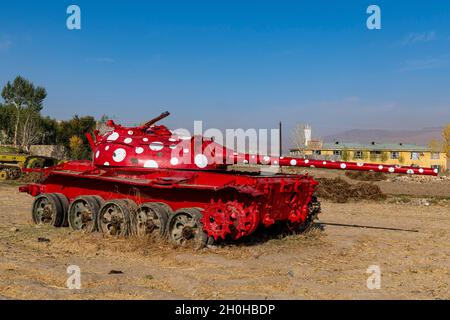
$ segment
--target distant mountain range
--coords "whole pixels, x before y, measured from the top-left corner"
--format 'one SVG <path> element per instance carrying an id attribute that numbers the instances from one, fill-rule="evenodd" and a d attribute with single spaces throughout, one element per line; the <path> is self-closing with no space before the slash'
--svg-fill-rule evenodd
<path id="1" fill-rule="evenodd" d="M 323 137 L 324 142 L 334 142 L 339 141 L 344 142 L 367 143 L 375 142 L 380 143 L 406 143 L 427 146 L 431 139 L 442 140 L 442 128 L 425 128 L 418 130 L 388 130 L 366 129 L 354 129 Z"/>

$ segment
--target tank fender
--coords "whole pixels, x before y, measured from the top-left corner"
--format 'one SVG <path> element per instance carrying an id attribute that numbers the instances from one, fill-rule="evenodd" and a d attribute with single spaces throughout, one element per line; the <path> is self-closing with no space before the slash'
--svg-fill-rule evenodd
<path id="1" fill-rule="evenodd" d="M 19 192 L 27 193 L 32 196 L 37 196 L 44 192 L 45 187 L 43 185 L 39 184 L 26 184 L 28 185 L 20 186 L 19 188 Z"/>

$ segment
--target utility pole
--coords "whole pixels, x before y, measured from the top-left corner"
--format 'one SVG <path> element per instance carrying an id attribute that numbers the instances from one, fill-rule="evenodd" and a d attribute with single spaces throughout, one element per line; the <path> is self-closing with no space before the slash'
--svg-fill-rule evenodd
<path id="1" fill-rule="evenodd" d="M 282 123 L 283 122 L 279 121 L 279 157 L 282 157 Z"/>

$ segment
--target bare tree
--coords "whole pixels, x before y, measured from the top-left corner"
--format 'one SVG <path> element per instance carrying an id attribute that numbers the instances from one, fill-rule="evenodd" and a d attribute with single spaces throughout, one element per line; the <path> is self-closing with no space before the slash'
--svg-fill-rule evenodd
<path id="1" fill-rule="evenodd" d="M 17 113 L 16 120 L 14 134 L 14 138 L 13 142 L 14 146 L 17 146 L 18 136 L 19 127 L 20 121 L 20 115 L 22 107 L 14 101 L 9 102 L 14 105 L 16 109 L 16 115 Z"/>
<path id="2" fill-rule="evenodd" d="M 42 133 L 40 132 L 40 128 L 38 124 L 38 122 L 36 118 L 29 114 L 28 113 L 26 120 L 22 129 L 22 138 L 21 145 L 27 150 L 25 151 L 29 151 L 30 146 L 38 143 L 41 141 L 41 137 Z"/>
<path id="3" fill-rule="evenodd" d="M 297 124 L 294 128 L 292 135 L 292 142 L 296 150 L 299 154 L 300 158 L 305 156 L 306 145 L 305 140 L 306 140 L 305 133 L 305 129 L 306 125 L 304 124 Z"/>
<path id="4" fill-rule="evenodd" d="M 102 135 L 111 130 L 111 128 L 106 125 L 107 120 L 111 118 L 110 117 L 106 115 L 103 115 L 99 121 L 96 121 L 95 129 L 98 130 L 100 135 Z"/>

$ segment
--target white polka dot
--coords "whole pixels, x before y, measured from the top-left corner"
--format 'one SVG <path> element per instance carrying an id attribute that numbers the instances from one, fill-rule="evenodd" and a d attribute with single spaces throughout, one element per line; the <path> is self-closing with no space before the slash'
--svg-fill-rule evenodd
<path id="1" fill-rule="evenodd" d="M 407 172 L 407 174 L 414 174 L 414 170 L 412 169 L 408 169 Z"/>
<path id="2" fill-rule="evenodd" d="M 111 164 L 109 162 L 105 162 L 104 165 L 105 166 L 109 166 Z"/>
<path id="3" fill-rule="evenodd" d="M 248 164 L 250 162 L 248 160 L 244 159 L 243 162 L 244 164 Z"/>
<path id="4" fill-rule="evenodd" d="M 172 138 L 167 139 L 171 142 L 176 142 L 177 140 L 173 138 Z"/>
<path id="5" fill-rule="evenodd" d="M 124 142 L 127 144 L 128 144 L 132 142 L 132 139 L 130 138 L 126 138 L 125 140 L 124 138 Z"/>
<path id="6" fill-rule="evenodd" d="M 291 167 L 292 166 L 295 166 L 297 163 L 298 162 L 294 159 L 293 158 L 290 162 Z M 306 161 L 305 162 L 306 164 Z"/>
<path id="7" fill-rule="evenodd" d="M 395 172 L 395 168 L 393 167 L 391 167 L 387 170 L 391 173 L 394 173 Z"/>
<path id="8" fill-rule="evenodd" d="M 424 171 L 421 167 L 419 170 L 419 173 L 423 173 Z"/>
<path id="9" fill-rule="evenodd" d="M 152 160 L 148 160 L 144 163 L 144 167 L 147 168 L 158 168 L 158 165 L 156 161 Z"/>
<path id="10" fill-rule="evenodd" d="M 179 162 L 178 158 L 173 157 L 172 159 L 171 157 L 170 164 L 174 166 L 178 164 Z"/>
<path id="11" fill-rule="evenodd" d="M 95 158 L 99 158 L 100 152 L 101 151 L 97 151 L 95 155 Z"/>
<path id="12" fill-rule="evenodd" d="M 159 142 L 152 142 L 150 145 L 150 149 L 154 151 L 161 151 L 159 150 L 163 149 L 163 143 Z"/>
<path id="13" fill-rule="evenodd" d="M 188 153 L 189 151 L 190 150 L 186 148 L 184 149 L 183 150 L 184 153 Z"/>
<path id="14" fill-rule="evenodd" d="M 130 130 L 131 131 L 128 131 L 129 136 L 130 135 L 133 135 L 134 133 L 134 132 Z"/>
<path id="15" fill-rule="evenodd" d="M 281 158 L 280 156 L 280 159 L 284 159 L 283 155 Z"/>
<path id="16" fill-rule="evenodd" d="M 269 162 L 270 161 L 270 157 L 268 156 L 264 156 L 263 159 L 265 162 Z"/>
<path id="17" fill-rule="evenodd" d="M 170 145 L 169 147 L 170 149 L 174 149 L 178 146 L 174 145 Z"/>
<path id="18" fill-rule="evenodd" d="M 205 168 L 208 164 L 208 160 L 206 156 L 202 154 L 197 154 L 194 159 L 195 164 L 200 168 Z"/>
<path id="19" fill-rule="evenodd" d="M 149 142 L 147 141 L 150 139 L 146 138 L 141 139 L 145 142 Z"/>
<path id="20" fill-rule="evenodd" d="M 310 165 L 310 168 L 315 168 L 315 166 L 314 165 Z"/>
<path id="21" fill-rule="evenodd" d="M 113 132 L 107 139 L 109 141 L 114 141 L 118 139 L 119 138 L 119 134 L 117 132 Z"/>
<path id="22" fill-rule="evenodd" d="M 239 154 L 237 152 L 233 152 L 233 155 L 236 156 Z"/>
<path id="23" fill-rule="evenodd" d="M 328 163 L 325 161 L 323 161 L 323 165 L 326 165 Z"/>
<path id="24" fill-rule="evenodd" d="M 306 163 L 304 164 L 308 164 L 309 162 L 309 160 L 307 158 L 304 162 Z"/>
<path id="25" fill-rule="evenodd" d="M 255 155 L 252 155 L 251 158 L 254 159 L 255 159 Z"/>
<path id="26" fill-rule="evenodd" d="M 341 163 L 340 165 L 341 169 L 344 169 L 348 166 L 344 163 Z"/>
<path id="27" fill-rule="evenodd" d="M 437 174 L 438 173 L 438 169 L 434 169 L 433 172 Z"/>
<path id="28" fill-rule="evenodd" d="M 364 166 L 364 163 L 359 162 L 358 161 L 357 166 L 360 167 Z"/>
<path id="29" fill-rule="evenodd" d="M 276 165 L 278 164 L 278 161 L 275 160 L 273 163 Z"/>
<path id="30" fill-rule="evenodd" d="M 378 167 L 379 170 L 382 170 L 383 168 L 382 164 L 381 166 L 380 164 Z"/>
<path id="31" fill-rule="evenodd" d="M 138 154 L 142 154 L 144 152 L 144 148 L 140 147 L 137 147 L 135 150 L 136 153 Z"/>
<path id="32" fill-rule="evenodd" d="M 106 151 L 109 150 L 110 146 L 106 146 L 105 149 Z"/>
<path id="33" fill-rule="evenodd" d="M 115 150 L 113 156 L 113 160 L 116 162 L 120 162 L 124 160 L 126 156 L 126 151 L 124 149 L 120 148 Z"/>

